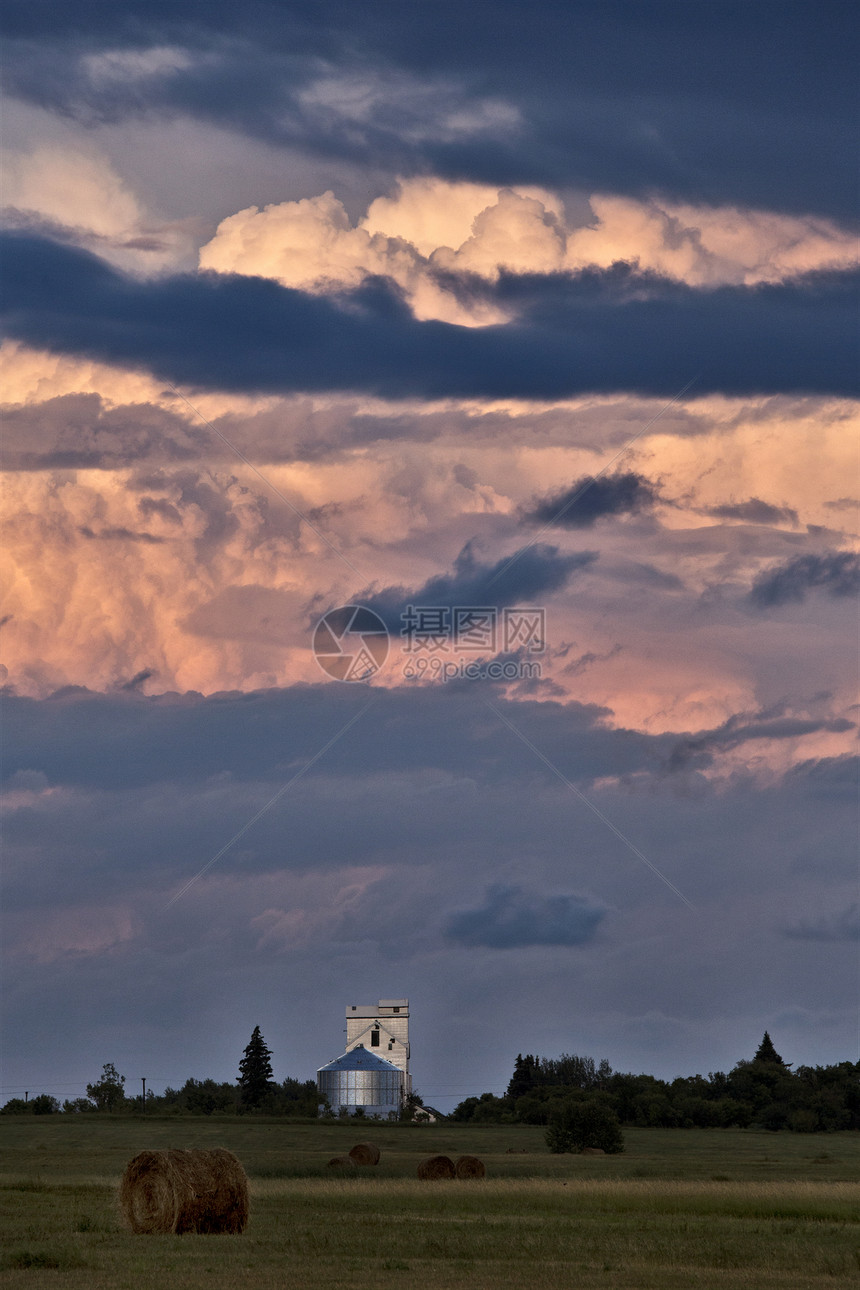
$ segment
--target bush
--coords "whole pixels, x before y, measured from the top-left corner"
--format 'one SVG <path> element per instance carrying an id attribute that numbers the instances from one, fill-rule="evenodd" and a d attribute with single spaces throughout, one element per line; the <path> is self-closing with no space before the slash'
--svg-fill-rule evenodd
<path id="1" fill-rule="evenodd" d="M 0 1114 L 8 1115 L 29 1114 L 31 1110 L 29 1103 L 22 1098 L 12 1098 L 6 1102 L 0 1110 Z"/>
<path id="2" fill-rule="evenodd" d="M 608 1154 L 615 1154 L 624 1150 L 624 1143 L 618 1116 L 609 1106 L 595 1098 L 567 1100 L 552 1110 L 545 1140 L 550 1151 L 556 1154 L 581 1151 L 585 1148 L 600 1148 Z"/>
<path id="3" fill-rule="evenodd" d="M 59 1112 L 60 1104 L 56 1099 L 47 1094 L 38 1094 L 28 1101 L 21 1098 L 11 1098 L 0 1110 L 0 1114 L 10 1115 L 25 1114 L 43 1115 Z"/>
<path id="4" fill-rule="evenodd" d="M 40 1094 L 33 1098 L 30 1104 L 33 1115 L 53 1114 L 60 1111 L 60 1104 L 57 1099 L 47 1094 Z"/>

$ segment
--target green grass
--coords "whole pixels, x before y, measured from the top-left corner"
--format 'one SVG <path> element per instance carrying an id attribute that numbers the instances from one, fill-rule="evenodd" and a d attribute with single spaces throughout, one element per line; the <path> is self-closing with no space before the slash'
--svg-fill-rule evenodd
<path id="1" fill-rule="evenodd" d="M 859 1273 L 860 1134 L 802 1135 L 696 1130 L 627 1130 L 625 1154 L 615 1157 L 552 1156 L 544 1149 L 542 1129 L 525 1126 L 365 1126 L 281 1121 L 24 1117 L 0 1122 L 4 1164 L 0 1192 L 4 1239 L 0 1264 L 6 1286 L 84 1290 L 198 1290 L 247 1286 L 259 1290 L 339 1290 L 347 1278 L 368 1287 L 441 1290 L 465 1284 L 480 1290 L 570 1287 L 645 1290 L 718 1287 L 793 1290 L 856 1285 Z M 124 1231 L 116 1202 L 117 1182 L 128 1159 L 144 1147 L 226 1145 L 242 1159 L 251 1179 L 253 1217 L 243 1237 L 140 1237 Z M 420 1158 L 437 1152 L 478 1154 L 488 1165 L 488 1180 L 477 1183 L 418 1183 L 414 1171 Z M 366 1137 L 384 1152 L 380 1166 L 343 1179 L 325 1176 L 325 1161 Z"/>

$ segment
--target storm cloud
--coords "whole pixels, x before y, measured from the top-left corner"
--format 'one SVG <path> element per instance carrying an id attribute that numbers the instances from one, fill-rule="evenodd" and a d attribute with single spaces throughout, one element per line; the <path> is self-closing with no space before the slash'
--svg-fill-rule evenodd
<path id="1" fill-rule="evenodd" d="M 541 398 L 624 389 L 675 396 L 695 379 L 697 392 L 751 393 L 775 390 L 848 394 L 859 389 L 852 329 L 858 274 L 820 273 L 788 284 L 696 290 L 648 275 L 640 281 L 626 269 L 501 281 L 499 290 L 523 311 L 512 323 L 476 328 L 415 319 L 391 284 L 375 278 L 336 298 L 316 296 L 261 279 L 207 273 L 140 281 L 119 273 L 90 253 L 25 235 L 4 234 L 8 262 L 4 312 L 6 333 L 31 345 L 149 369 L 161 379 L 209 388 L 239 391 L 360 390 L 389 397 L 498 396 Z"/>
<path id="2" fill-rule="evenodd" d="M 856 194 L 846 159 L 854 145 L 853 81 L 856 31 L 844 4 L 809 5 L 773 0 L 747 5 L 571 3 L 526 23 L 517 0 L 498 0 L 490 20 L 482 7 L 412 5 L 393 22 L 385 0 L 355 8 L 333 0 L 282 5 L 260 0 L 245 5 L 187 0 L 179 10 L 154 0 L 119 6 L 103 0 L 79 4 L 72 16 L 61 0 L 11 0 L 3 7 L 11 94 L 92 125 L 156 115 L 190 117 L 302 152 L 404 174 L 425 172 L 495 183 L 550 183 L 571 188 L 644 194 L 657 190 L 690 200 L 847 215 L 856 213 Z"/>

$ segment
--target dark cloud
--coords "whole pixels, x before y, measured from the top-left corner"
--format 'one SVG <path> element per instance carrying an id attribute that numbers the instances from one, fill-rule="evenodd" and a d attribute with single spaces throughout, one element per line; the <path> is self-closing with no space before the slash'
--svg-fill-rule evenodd
<path id="1" fill-rule="evenodd" d="M 289 6 L 258 0 L 237 7 L 226 0 L 185 0 L 181 7 L 151 0 L 119 5 L 103 0 L 75 4 L 73 16 L 62 0 L 6 0 L 8 92 L 89 124 L 150 115 L 191 116 L 309 154 L 405 175 L 424 172 L 501 184 L 536 182 L 594 191 L 649 195 L 655 191 L 690 200 L 845 215 L 857 212 L 853 178 L 845 161 L 854 148 L 856 31 L 848 7 L 835 0 L 812 8 L 792 0 L 690 5 L 661 0 L 644 6 L 627 0 L 540 5 L 527 23 L 519 0 L 496 0 L 490 20 L 483 6 L 413 4 L 392 20 L 388 0 L 370 0 L 359 9 L 340 0 L 294 0 Z M 134 53 L 165 47 L 181 50 L 182 58 L 140 74 L 117 62 L 92 63 L 92 55 Z"/>
<path id="2" fill-rule="evenodd" d="M 849 552 L 802 555 L 757 575 L 749 594 L 751 601 L 760 608 L 769 608 L 792 602 L 802 602 L 809 591 L 821 589 L 833 597 L 846 597 L 856 595 L 860 589 L 860 556 Z"/>
<path id="3" fill-rule="evenodd" d="M 627 836 L 692 899 L 735 872 L 739 845 L 762 848 L 781 863 L 820 864 L 822 828 L 832 866 L 854 864 L 845 814 L 853 811 L 855 788 L 842 765 L 817 763 L 793 774 L 786 796 L 740 784 L 726 798 L 689 768 L 686 780 L 663 773 L 678 737 L 611 728 L 605 710 L 577 703 L 494 700 L 500 710 L 552 766 L 600 807 L 620 835 L 606 828 L 488 706 L 483 685 L 409 687 L 387 690 L 329 684 L 243 694 L 145 696 L 142 677 L 103 696 L 71 689 L 43 701 L 6 696 L 3 702 L 5 779 L 13 793 L 26 787 L 37 793 L 33 800 L 10 799 L 4 831 L 9 854 L 6 895 L 9 908 L 69 900 L 103 899 L 104 893 L 142 884 L 163 904 L 257 814 L 261 815 L 218 870 L 239 880 L 256 875 L 326 873 L 345 864 L 425 869 L 428 879 L 453 864 L 459 891 L 463 873 L 511 885 L 520 881 L 525 856 L 557 892 L 595 884 L 610 905 L 652 890 L 659 881 L 623 843 Z M 325 757 L 283 795 L 280 791 L 331 742 Z M 788 727 L 770 726 L 758 732 L 764 738 L 788 737 Z M 745 884 L 768 883 L 765 871 L 745 874 Z M 338 739 L 370 699 L 371 707 Z M 815 733 L 811 725 L 795 727 L 793 734 Z"/>
<path id="4" fill-rule="evenodd" d="M 653 505 L 656 495 L 653 485 L 644 477 L 633 472 L 595 478 L 585 476 L 577 480 L 567 488 L 543 499 L 524 517 L 535 523 L 564 528 L 590 528 L 600 517 L 610 515 L 634 514 Z"/>
<path id="5" fill-rule="evenodd" d="M 142 235 L 129 238 L 125 235 L 109 236 L 81 226 L 67 225 L 44 216 L 36 211 L 24 210 L 5 205 L 2 209 L 3 226 L 8 228 L 21 230 L 59 242 L 64 242 L 85 247 L 96 252 L 106 252 L 110 249 L 121 249 L 154 252 L 162 252 L 170 249 L 170 241 L 153 235 Z"/>
<path id="6" fill-rule="evenodd" d="M 180 524 L 182 519 L 180 513 L 174 505 L 166 500 L 146 496 L 139 499 L 138 508 L 143 516 L 156 515 L 169 522 Z"/>
<path id="7" fill-rule="evenodd" d="M 579 675 L 596 663 L 607 661 L 622 651 L 623 647 L 620 643 L 615 643 L 610 649 L 602 653 L 590 651 L 584 653 L 566 663 L 562 670 L 565 675 Z M 558 652 L 560 657 L 565 657 L 569 650 L 569 646 Z"/>
<path id="8" fill-rule="evenodd" d="M 123 691 L 128 692 L 132 692 L 139 689 L 149 680 L 156 676 L 157 672 L 153 669 L 143 669 L 134 675 L 131 679 L 124 683 L 119 688 Z"/>
<path id="9" fill-rule="evenodd" d="M 92 540 L 134 542 L 153 545 L 165 543 L 166 539 L 162 537 L 145 532 L 136 532 L 123 527 L 106 527 L 96 532 L 90 526 L 79 526 L 78 531 L 85 539 Z"/>
<path id="10" fill-rule="evenodd" d="M 605 907 L 585 897 L 574 895 L 543 896 L 531 893 L 518 886 L 494 885 L 488 889 L 484 906 L 455 913 L 447 923 L 446 934 L 449 939 L 467 946 L 480 946 L 495 949 L 509 949 L 531 945 L 579 946 L 591 940 L 606 912 Z"/>
<path id="11" fill-rule="evenodd" d="M 165 466 L 193 461 L 236 463 L 238 453 L 251 462 L 315 461 L 333 458 L 356 447 L 400 441 L 428 443 L 444 437 L 466 436 L 471 445 L 489 446 L 521 437 L 526 418 L 468 403 L 439 410 L 433 403 L 402 413 L 393 406 L 385 413 L 368 413 L 364 401 L 344 396 L 334 404 L 295 394 L 278 401 L 276 406 L 252 413 L 229 412 L 211 419 L 214 434 L 167 388 L 160 397 L 173 401 L 170 407 L 149 403 L 110 405 L 97 393 L 67 394 L 38 402 L 4 406 L 4 463 L 6 470 L 113 469 L 138 465 Z M 615 415 L 645 424 L 655 412 L 649 400 L 622 396 L 611 411 L 602 404 L 577 410 L 577 438 L 584 447 L 603 448 Z M 530 442 L 567 445 L 570 441 L 570 412 L 562 407 L 539 412 L 529 411 L 527 421 Z M 664 433 L 683 435 L 703 434 L 706 421 L 695 404 L 673 408 L 660 418 Z M 453 465 L 452 476 L 469 492 L 476 487 L 478 475 L 461 461 Z M 143 509 L 173 520 L 177 515 Z"/>
<path id="12" fill-rule="evenodd" d="M 803 919 L 784 928 L 784 935 L 792 939 L 823 942 L 854 941 L 860 940 L 860 907 L 855 903 L 851 907 L 828 916 L 824 916 L 816 920 Z"/>
<path id="13" fill-rule="evenodd" d="M 190 783 L 221 775 L 247 780 L 270 779 L 309 759 L 373 697 L 373 723 L 359 722 L 327 756 L 327 766 L 338 773 L 352 772 L 358 766 L 381 773 L 413 765 L 481 776 L 495 767 L 493 746 L 486 736 L 487 708 L 478 683 L 456 693 L 451 688 L 374 690 L 369 697 L 364 687 L 326 684 L 247 693 L 229 692 L 205 697 L 198 694 L 98 694 L 73 686 L 43 701 L 12 695 L 4 697 L 5 773 L 34 768 L 44 771 L 52 784 L 100 785 L 117 789 L 164 782 Z M 529 702 L 513 705 L 515 721 L 569 777 L 583 779 L 650 768 L 656 771 L 676 740 L 674 736 L 647 736 L 603 726 L 606 710 L 592 705 Z"/>
<path id="14" fill-rule="evenodd" d="M 10 470 L 113 468 L 153 459 L 163 462 L 180 462 L 212 454 L 214 436 L 202 428 L 193 426 L 175 413 L 152 404 L 108 406 L 98 393 L 74 393 L 4 409 L 4 468 Z"/>
<path id="15" fill-rule="evenodd" d="M 435 321 L 416 321 L 390 282 L 370 279 L 359 289 L 336 298 L 313 296 L 263 279 L 204 273 L 140 281 L 122 275 L 90 253 L 25 235 L 4 234 L 7 256 L 5 312 L 6 334 L 36 346 L 149 369 L 165 380 L 236 391 L 361 390 L 389 397 L 494 396 L 549 398 L 589 391 L 633 390 L 674 396 L 698 374 L 694 392 L 757 393 L 780 390 L 850 394 L 859 387 L 852 332 L 858 274 L 817 274 L 788 284 L 701 290 L 620 269 L 500 281 L 499 290 L 517 298 L 520 316 L 508 324 L 472 329 Z"/>
<path id="16" fill-rule="evenodd" d="M 735 714 L 719 727 L 702 733 L 693 738 L 685 737 L 673 748 L 667 767 L 673 771 L 694 767 L 703 768 L 711 764 L 716 753 L 730 750 L 750 741 L 796 739 L 820 732 L 843 733 L 855 728 L 855 723 L 843 717 L 828 719 L 814 719 L 776 711 L 771 712 Z"/>
<path id="17" fill-rule="evenodd" d="M 791 787 L 797 786 L 798 790 L 812 792 L 816 797 L 836 802 L 849 802 L 856 804 L 858 782 L 860 782 L 860 756 L 846 754 L 838 757 L 816 759 L 800 762 L 788 772 L 787 779 Z"/>
<path id="18" fill-rule="evenodd" d="M 359 600 L 382 617 L 391 632 L 400 632 L 402 616 L 408 605 L 451 608 L 455 606 L 527 607 L 563 589 L 576 571 L 586 568 L 597 559 L 596 553 L 590 551 L 562 554 L 554 545 L 538 544 L 524 548 L 490 565 L 478 562 L 473 543 L 468 543 L 456 557 L 453 574 L 438 575 L 419 588 L 390 587 L 373 594 L 363 593 Z"/>
<path id="19" fill-rule="evenodd" d="M 710 508 L 707 513 L 718 518 L 735 519 L 756 524 L 777 524 L 783 522 L 798 524 L 798 514 L 794 509 L 787 507 L 777 507 L 757 498 L 752 498 L 747 501 L 739 503 L 730 503 Z"/>

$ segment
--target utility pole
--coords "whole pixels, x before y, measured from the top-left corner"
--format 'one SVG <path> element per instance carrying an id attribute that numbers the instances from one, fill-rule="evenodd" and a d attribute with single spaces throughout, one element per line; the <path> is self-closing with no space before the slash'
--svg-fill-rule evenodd
<path id="1" fill-rule="evenodd" d="M 145 1106 L 146 1090 L 146 1077 L 141 1077 L 142 1081 L 143 1093 L 142 1103 L 143 1109 L 143 1113 L 145 1116 L 146 1104 Z"/>
<path id="2" fill-rule="evenodd" d="M 28 1095 L 29 1097 L 28 1091 L 25 1091 L 25 1105 L 28 1101 Z"/>

